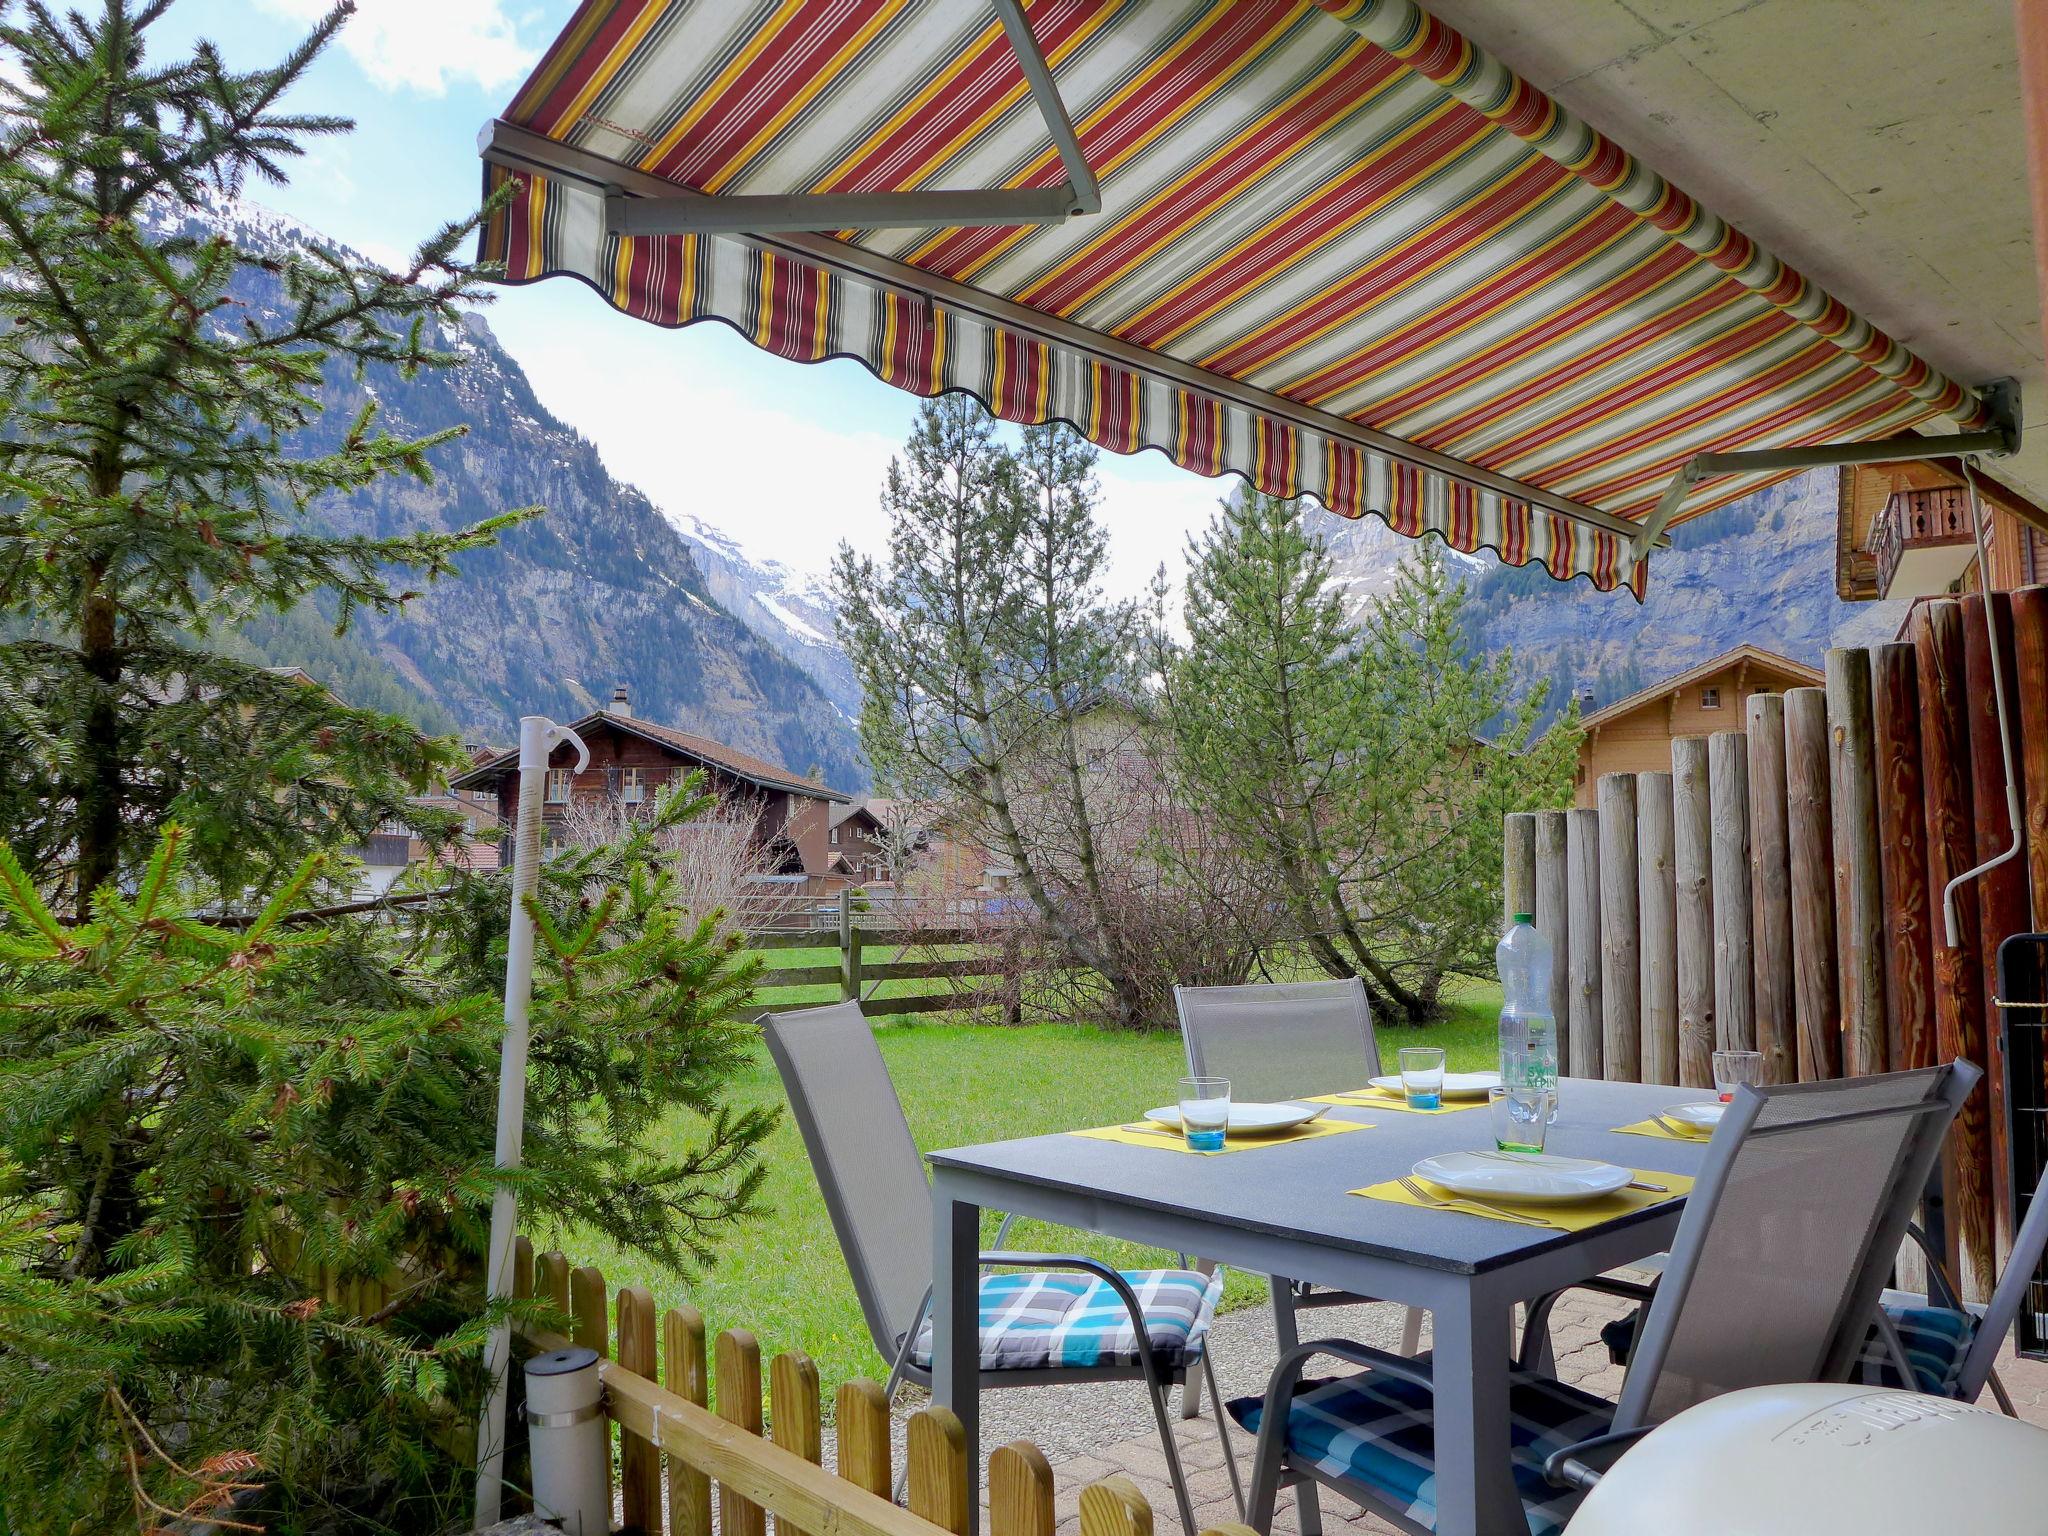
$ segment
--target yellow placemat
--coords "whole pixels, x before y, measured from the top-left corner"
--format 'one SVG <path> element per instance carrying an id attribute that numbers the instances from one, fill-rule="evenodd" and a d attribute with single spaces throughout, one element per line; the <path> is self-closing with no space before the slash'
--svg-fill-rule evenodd
<path id="1" fill-rule="evenodd" d="M 1418 1109 L 1409 1107 L 1404 1096 L 1369 1088 L 1309 1097 L 1300 1102 L 1333 1104 L 1347 1107 L 1424 1114 L 1446 1114 L 1486 1108 L 1486 1099 L 1444 1102 L 1438 1109 Z"/>
<path id="2" fill-rule="evenodd" d="M 1177 1130 L 1137 1123 L 1079 1130 L 1068 1133 L 1075 1136 L 1205 1156 L 1212 1156 L 1308 1141 L 1370 1128 L 1366 1122 L 1338 1121 L 1324 1118 L 1283 1133 L 1227 1137 L 1224 1147 L 1213 1151 L 1196 1152 L 1186 1146 L 1184 1138 Z"/>
<path id="3" fill-rule="evenodd" d="M 1688 1130 L 1675 1130 L 1653 1118 L 1613 1128 L 1613 1133 L 1638 1135 L 1655 1138 L 1699 1144 L 1703 1144 L 1711 1140 L 1711 1131 L 1695 1133 Z"/>
<path id="4" fill-rule="evenodd" d="M 1488 1198 L 1483 1203 L 1532 1219 L 1558 1231 L 1577 1232 L 1688 1194 L 1695 1183 L 1691 1177 L 1651 1170 L 1630 1170 L 1636 1179 L 1666 1187 L 1664 1192 L 1628 1189 L 1588 1202 L 1565 1205 L 1539 1205 Z M 1398 1182 L 1389 1181 L 1348 1192 L 1354 1195 L 1418 1208 L 1436 1208 L 1403 1189 Z M 1467 1204 L 1460 1197 L 1419 1177 L 1414 1180 L 1428 1193 L 1442 1197 L 1448 1214 L 1468 1215 L 1493 1220 L 1507 1219 Z"/>

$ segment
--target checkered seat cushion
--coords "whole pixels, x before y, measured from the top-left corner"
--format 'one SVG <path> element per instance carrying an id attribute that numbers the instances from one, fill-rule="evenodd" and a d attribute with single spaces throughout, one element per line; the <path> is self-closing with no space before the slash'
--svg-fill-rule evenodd
<path id="1" fill-rule="evenodd" d="M 1969 1315 L 1942 1307 L 1886 1305 L 1885 1310 L 1899 1334 L 1915 1379 L 1910 1388 L 1941 1397 L 1955 1397 L 1977 1322 Z M 1873 1327 L 1859 1358 L 1856 1379 L 1865 1385 L 1897 1389 L 1907 1388 L 1882 1335 Z M 1633 1346 L 1637 1317 L 1632 1314 L 1607 1323 L 1600 1332 L 1612 1360 L 1625 1365 Z"/>
<path id="2" fill-rule="evenodd" d="M 1428 1388 L 1377 1372 L 1302 1384 L 1291 1404 L 1287 1428 L 1289 1462 L 1364 1486 L 1419 1525 L 1434 1529 L 1437 1509 L 1432 1394 Z M 1579 1501 L 1580 1491 L 1553 1488 L 1543 1476 L 1543 1463 L 1554 1451 L 1610 1430 L 1614 1405 L 1546 1377 L 1515 1369 L 1510 1386 L 1512 1471 L 1532 1536 L 1558 1536 Z M 1245 1429 L 1256 1432 L 1263 1416 L 1263 1399 L 1247 1398 L 1229 1402 L 1228 1411 Z"/>
<path id="3" fill-rule="evenodd" d="M 1069 1368 L 1140 1365 L 1137 1341 L 1126 1305 L 1106 1280 L 1083 1272 L 1031 1271 L 985 1274 L 980 1283 L 980 1367 L 984 1370 Z M 1171 1372 L 1198 1362 L 1224 1284 L 1221 1270 L 1211 1277 L 1188 1269 L 1120 1271 L 1140 1302 L 1151 1347 L 1161 1371 Z M 912 1361 L 923 1369 L 931 1366 L 933 1324 L 927 1318 L 913 1347 Z"/>

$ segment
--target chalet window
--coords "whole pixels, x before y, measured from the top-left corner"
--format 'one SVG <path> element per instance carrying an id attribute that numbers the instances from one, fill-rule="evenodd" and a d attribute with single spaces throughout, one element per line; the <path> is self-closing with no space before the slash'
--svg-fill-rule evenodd
<path id="1" fill-rule="evenodd" d="M 1718 687 L 1703 687 L 1700 692 L 1700 707 L 1704 710 L 1716 710 L 1721 708 L 1721 701 Z"/>
<path id="2" fill-rule="evenodd" d="M 628 804 L 638 804 L 644 802 L 646 791 L 645 769 L 629 765 L 622 770 L 621 791 L 622 800 Z"/>
<path id="3" fill-rule="evenodd" d="M 565 767 L 548 769 L 545 786 L 545 803 L 564 805 L 569 803 L 572 778 L 572 771 Z"/>
<path id="4" fill-rule="evenodd" d="M 840 842 L 840 829 L 835 827 L 829 831 L 829 844 L 833 846 L 838 846 Z"/>

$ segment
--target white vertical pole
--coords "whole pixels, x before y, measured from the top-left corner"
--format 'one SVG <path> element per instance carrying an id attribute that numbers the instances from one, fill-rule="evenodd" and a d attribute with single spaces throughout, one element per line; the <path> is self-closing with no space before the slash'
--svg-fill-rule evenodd
<path id="1" fill-rule="evenodd" d="M 495 1165 L 500 1170 L 517 1169 L 522 1156 L 534 932 L 525 900 L 537 889 L 544 789 L 551 749 L 562 740 L 575 746 L 579 771 L 588 761 L 587 749 L 575 734 L 541 716 L 521 718 L 518 753 L 519 775 L 496 1138 Z M 502 1320 L 489 1331 L 485 1359 L 489 1388 L 479 1431 L 476 1530 L 498 1523 L 501 1510 L 504 1427 L 509 1394 L 510 1324 Z M 487 1262 L 487 1297 L 494 1303 L 511 1298 L 511 1268 L 516 1229 L 516 1198 L 510 1184 L 500 1181 L 494 1191 Z"/>

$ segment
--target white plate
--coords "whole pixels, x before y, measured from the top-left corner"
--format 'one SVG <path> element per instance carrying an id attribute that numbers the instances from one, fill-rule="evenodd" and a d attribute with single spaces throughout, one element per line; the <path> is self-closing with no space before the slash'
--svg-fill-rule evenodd
<path id="1" fill-rule="evenodd" d="M 1291 1129 L 1310 1122 L 1325 1114 L 1330 1106 L 1287 1102 L 1270 1103 L 1250 1102 L 1232 1102 L 1226 1131 L 1242 1134 L 1253 1134 Z M 1181 1122 L 1178 1106 L 1164 1106 L 1146 1111 L 1145 1119 L 1178 1128 Z"/>
<path id="2" fill-rule="evenodd" d="M 1460 1194 L 1537 1203 L 1573 1203 L 1595 1199 L 1627 1187 L 1634 1175 L 1627 1169 L 1608 1163 L 1544 1154 L 1510 1154 L 1466 1151 L 1445 1154 L 1421 1160 L 1413 1166 L 1413 1174 Z"/>
<path id="3" fill-rule="evenodd" d="M 1665 1118 L 1692 1129 L 1710 1131 L 1718 1126 L 1728 1106 L 1718 1101 L 1711 1101 L 1670 1106 L 1661 1112 Z"/>
<path id="4" fill-rule="evenodd" d="M 1498 1072 L 1447 1072 L 1444 1077 L 1442 1096 L 1449 1099 L 1473 1099 L 1484 1098 L 1490 1089 L 1500 1086 L 1501 1078 Z M 1404 1090 L 1402 1079 L 1397 1075 L 1376 1077 L 1370 1080 L 1372 1087 L 1389 1093 L 1402 1094 Z"/>

